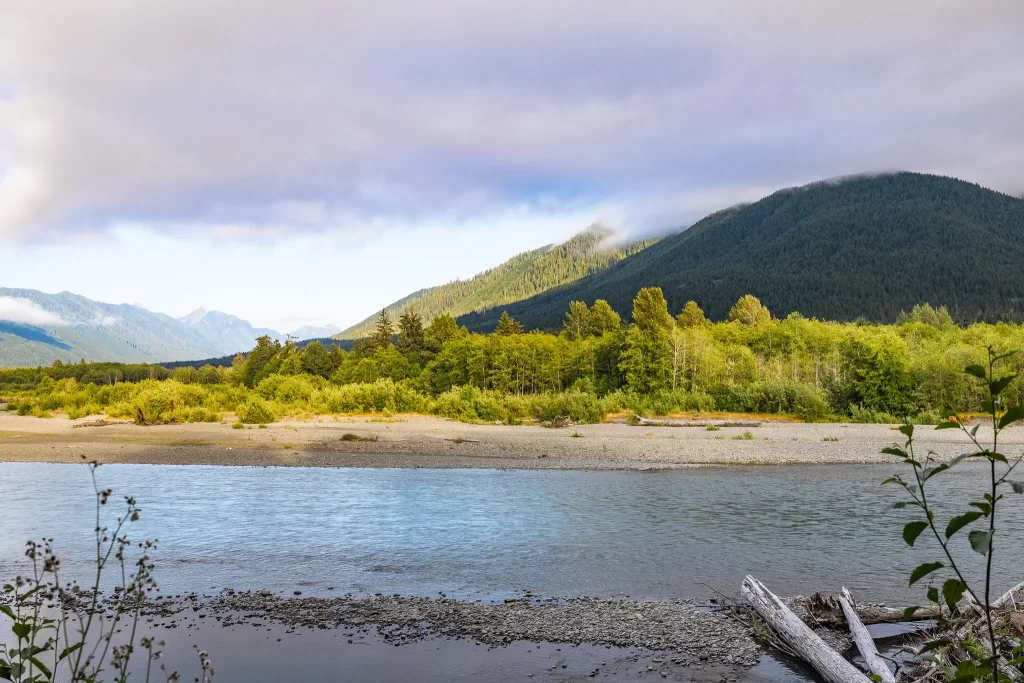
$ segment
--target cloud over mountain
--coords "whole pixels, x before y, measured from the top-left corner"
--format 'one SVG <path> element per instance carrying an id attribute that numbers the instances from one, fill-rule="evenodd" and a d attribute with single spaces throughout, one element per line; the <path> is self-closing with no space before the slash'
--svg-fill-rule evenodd
<path id="1" fill-rule="evenodd" d="M 523 205 L 542 213 L 566 213 L 603 203 L 625 222 L 663 224 L 687 220 L 778 186 L 857 171 L 904 168 L 951 173 L 997 187 L 1018 182 L 1024 139 L 1018 113 L 1024 109 L 1024 4 L 1011 0 L 831 3 L 774 0 L 685 3 L 669 0 L 620 3 L 527 0 L 506 5 L 455 0 L 426 3 L 239 0 L 150 3 L 108 0 L 85 3 L 39 0 L 0 8 L 0 236 L 33 239 L 59 233 L 89 233 L 136 222 L 170 233 L 274 236 L 324 230 L 360 239 L 425 219 L 454 222 Z"/>

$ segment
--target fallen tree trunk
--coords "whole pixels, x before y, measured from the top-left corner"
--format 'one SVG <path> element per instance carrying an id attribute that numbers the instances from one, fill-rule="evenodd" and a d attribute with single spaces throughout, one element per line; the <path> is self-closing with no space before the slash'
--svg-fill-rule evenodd
<path id="1" fill-rule="evenodd" d="M 1015 599 L 1018 593 L 1024 592 L 1024 582 L 1021 582 L 1002 595 L 1002 596 L 992 603 L 992 607 L 996 609 L 1002 609 L 1008 607 L 1012 607 L 1015 603 Z"/>
<path id="2" fill-rule="evenodd" d="M 885 683 L 895 683 L 895 678 L 888 666 L 887 662 L 880 657 L 874 641 L 863 622 L 859 618 L 854 608 L 854 603 L 850 593 L 846 587 L 842 587 L 841 595 L 839 601 L 848 624 L 854 641 L 870 672 L 876 675 Z"/>
<path id="3" fill-rule="evenodd" d="M 805 621 L 827 627 L 842 627 L 848 624 L 838 600 L 832 596 L 816 593 L 806 598 L 801 598 L 790 601 L 795 607 L 802 608 L 806 616 Z M 923 621 L 935 619 L 940 615 L 935 608 L 926 608 L 918 610 L 910 619 L 905 618 L 905 610 L 877 605 L 853 605 L 857 615 L 864 624 L 893 623 L 909 621 Z"/>
<path id="4" fill-rule="evenodd" d="M 797 655 L 806 661 L 829 683 L 869 683 L 869 679 L 860 671 L 829 646 L 777 597 L 755 578 L 749 575 L 744 579 L 741 589 L 741 595 L 751 607 Z"/>

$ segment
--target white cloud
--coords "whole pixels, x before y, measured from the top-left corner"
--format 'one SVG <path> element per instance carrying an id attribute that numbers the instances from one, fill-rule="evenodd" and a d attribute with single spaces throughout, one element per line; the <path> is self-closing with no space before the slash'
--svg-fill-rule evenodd
<path id="1" fill-rule="evenodd" d="M 38 326 L 57 326 L 65 324 L 59 315 L 45 310 L 37 304 L 25 298 L 0 296 L 0 320 Z"/>
<path id="2" fill-rule="evenodd" d="M 0 185 L 0 234 L 40 237 L 56 231 L 98 231 L 122 220 L 144 223 L 169 233 L 194 232 L 218 236 L 289 235 L 297 231 L 355 233 L 416 218 L 484 216 L 524 201 L 540 205 L 544 198 L 670 204 L 682 193 L 709 193 L 890 168 L 938 171 L 993 185 L 1018 182 L 1024 138 L 1017 113 L 1024 109 L 1024 4 L 1016 0 L 872 0 L 843 4 L 806 0 L 644 1 L 637 3 L 529 0 L 506 4 L 459 0 L 425 3 L 240 0 L 139 3 L 132 0 L 33 0 L 0 8 Z"/>
<path id="3" fill-rule="evenodd" d="M 90 324 L 108 327 L 115 325 L 119 322 L 119 319 L 113 316 L 97 314 L 90 322 Z"/>

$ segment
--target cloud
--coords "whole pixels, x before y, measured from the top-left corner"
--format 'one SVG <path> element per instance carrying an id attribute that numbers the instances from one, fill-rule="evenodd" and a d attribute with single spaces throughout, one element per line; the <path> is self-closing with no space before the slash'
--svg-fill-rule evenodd
<path id="1" fill-rule="evenodd" d="M 113 316 L 97 314 L 90 322 L 90 324 L 107 327 L 115 325 L 119 322 L 118 318 Z"/>
<path id="2" fill-rule="evenodd" d="M 17 297 L 0 296 L 0 320 L 38 326 L 59 326 L 65 324 L 59 315 L 45 310 L 40 306 L 28 299 Z"/>
<path id="3" fill-rule="evenodd" d="M 236 0 L 159 3 L 101 0 L 85 4 L 39 0 L 0 9 L 0 235 L 44 239 L 56 234 L 100 232 L 125 223 L 140 223 L 170 234 L 196 232 L 218 238 L 325 231 L 362 239 L 426 217 L 461 222 L 525 203 L 538 208 L 609 202 L 624 206 L 624 221 L 681 221 L 703 209 L 685 197 L 748 198 L 753 188 L 774 188 L 844 174 L 900 168 L 948 173 L 991 185 L 1019 187 L 1024 134 L 1018 113 L 1024 109 L 1024 3 L 1012 0 L 822 3 L 817 0 L 774 0 L 601 2 L 528 0 L 504 5 L 463 0 L 423 3 Z"/>

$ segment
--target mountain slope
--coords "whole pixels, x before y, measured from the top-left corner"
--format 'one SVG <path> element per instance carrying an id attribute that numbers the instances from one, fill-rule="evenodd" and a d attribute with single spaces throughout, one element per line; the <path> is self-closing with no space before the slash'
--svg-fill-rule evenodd
<path id="1" fill-rule="evenodd" d="M 711 318 L 723 319 L 731 306 L 742 294 L 753 293 L 778 317 L 797 311 L 808 317 L 849 320 L 863 316 L 876 321 L 893 321 L 900 312 L 922 302 L 946 305 L 958 321 L 1024 319 L 1024 281 L 1018 276 L 1024 259 L 1024 201 L 956 179 L 913 173 L 901 173 L 820 183 L 779 191 L 755 203 L 718 212 L 601 272 L 524 301 L 460 317 L 459 322 L 479 331 L 492 331 L 503 309 L 530 328 L 558 328 L 570 301 L 605 298 L 626 318 L 637 290 L 646 286 L 661 286 L 674 314 L 691 298 L 701 305 Z"/>
<path id="2" fill-rule="evenodd" d="M 49 365 L 55 360 L 76 362 L 80 359 L 131 362 L 149 362 L 174 358 L 200 358 L 218 354 L 218 348 L 200 335 L 170 316 L 152 312 L 137 306 L 96 302 L 72 293 L 47 294 L 36 290 L 0 288 L 0 300 L 10 304 L 9 309 L 22 311 L 20 315 L 0 315 L 0 367 Z"/>
<path id="3" fill-rule="evenodd" d="M 247 321 L 236 316 L 218 311 L 208 311 L 201 308 L 177 320 L 188 326 L 205 339 L 222 354 L 226 354 L 249 350 L 255 346 L 255 341 L 257 337 L 266 335 L 276 339 L 285 338 L 279 332 L 266 328 L 255 328 Z M 173 360 L 190 360 L 185 358 L 173 358 Z"/>
<path id="4" fill-rule="evenodd" d="M 523 300 L 546 290 L 573 282 L 606 269 L 624 258 L 645 248 L 650 242 L 634 243 L 621 248 L 610 246 L 611 231 L 593 227 L 574 236 L 562 244 L 551 245 L 517 255 L 498 266 L 465 281 L 454 281 L 447 284 L 417 291 L 387 306 L 388 315 L 394 320 L 407 308 L 415 309 L 426 321 L 445 313 L 456 316 Z M 370 334 L 379 312 L 334 336 L 339 339 L 354 339 Z"/>

